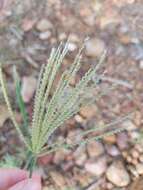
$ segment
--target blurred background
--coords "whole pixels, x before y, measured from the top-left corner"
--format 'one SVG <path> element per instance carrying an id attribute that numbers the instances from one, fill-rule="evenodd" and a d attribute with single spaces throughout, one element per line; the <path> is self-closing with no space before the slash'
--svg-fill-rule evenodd
<path id="1" fill-rule="evenodd" d="M 76 147 L 75 149 L 69 150 L 62 149 L 38 160 L 39 167 L 37 170 L 43 177 L 43 184 L 44 190 L 68 189 L 87 190 L 131 190 L 135 189 L 139 190 L 143 189 L 143 144 L 142 140 L 143 112 L 143 0 L 38 0 L 0 0 L 0 58 L 6 79 L 10 98 L 15 112 L 17 121 L 21 124 L 22 118 L 18 108 L 13 77 L 13 67 L 16 66 L 21 82 L 21 94 L 25 103 L 26 109 L 31 119 L 33 107 L 33 98 L 36 88 L 37 80 L 41 65 L 47 63 L 51 48 L 56 47 L 60 42 L 69 39 L 69 52 L 63 64 L 61 72 L 71 64 L 74 58 L 85 39 L 88 39 L 85 44 L 81 69 L 76 78 L 73 79 L 72 86 L 79 79 L 88 68 L 95 65 L 105 50 L 108 50 L 106 61 L 101 70 L 105 70 L 105 75 L 99 85 L 99 89 L 109 89 L 107 88 L 116 83 L 117 87 L 106 94 L 91 106 L 82 108 L 80 112 L 71 119 L 59 130 L 53 135 L 59 142 L 63 139 L 70 143 L 79 135 L 81 131 L 92 128 L 96 125 L 101 125 L 112 122 L 116 118 L 127 115 L 128 113 L 133 112 L 133 117 L 113 127 L 126 127 L 126 131 L 103 138 L 101 141 L 95 141 L 83 146 Z M 23 157 L 21 150 L 23 146 L 16 133 L 8 114 L 6 106 L 3 99 L 1 89 L 0 90 L 0 160 L 6 160 L 12 164 L 17 163 L 15 158 L 18 154 L 20 161 Z M 137 138 L 141 139 L 138 144 L 134 142 Z"/>

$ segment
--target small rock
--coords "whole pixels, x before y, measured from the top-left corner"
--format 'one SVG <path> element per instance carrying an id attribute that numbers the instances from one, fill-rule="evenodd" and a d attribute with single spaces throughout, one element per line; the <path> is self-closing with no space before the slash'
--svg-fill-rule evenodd
<path id="1" fill-rule="evenodd" d="M 72 42 L 76 43 L 79 42 L 79 36 L 76 35 L 78 34 L 72 33 L 70 34 L 69 35 L 69 41 Z"/>
<path id="2" fill-rule="evenodd" d="M 35 78 L 31 77 L 23 77 L 22 81 L 22 85 L 21 94 L 24 102 L 27 103 L 30 101 L 33 96 L 36 89 L 37 82 Z"/>
<path id="3" fill-rule="evenodd" d="M 117 136 L 117 143 L 118 147 L 122 150 L 128 148 L 128 138 L 127 134 L 123 132 L 124 133 L 119 133 Z"/>
<path id="4" fill-rule="evenodd" d="M 68 50 L 71 52 L 75 51 L 77 49 L 77 45 L 75 43 L 69 42 L 68 45 Z"/>
<path id="5" fill-rule="evenodd" d="M 92 157 L 97 157 L 103 154 L 104 152 L 104 148 L 102 143 L 97 141 L 93 141 L 93 142 L 88 143 L 87 147 L 87 151 L 89 155 L 89 157 L 94 158 Z"/>
<path id="6" fill-rule="evenodd" d="M 62 174 L 56 171 L 51 171 L 49 174 L 56 185 L 60 188 L 62 188 L 66 186 L 66 180 Z"/>
<path id="7" fill-rule="evenodd" d="M 116 143 L 116 136 L 113 134 L 114 135 L 106 136 L 103 138 L 106 143 L 112 144 Z"/>
<path id="8" fill-rule="evenodd" d="M 73 176 L 77 183 L 80 184 L 80 187 L 84 187 L 87 186 L 93 182 L 93 176 L 85 171 L 85 170 L 75 167 L 73 169 Z"/>
<path id="9" fill-rule="evenodd" d="M 83 166 L 85 162 L 87 159 L 87 155 L 85 154 L 81 154 L 78 158 L 77 157 L 75 161 L 76 165 L 81 166 Z"/>
<path id="10" fill-rule="evenodd" d="M 74 155 L 75 161 L 75 163 L 79 166 L 85 165 L 84 164 L 87 159 L 87 156 L 85 146 L 81 146 L 79 147 L 78 147 L 76 151 L 75 151 L 73 155 Z"/>
<path id="11" fill-rule="evenodd" d="M 39 21 L 36 26 L 36 29 L 42 32 L 46 31 L 53 28 L 53 24 L 48 20 L 47 19 L 43 19 Z"/>
<path id="12" fill-rule="evenodd" d="M 47 31 L 43 32 L 39 34 L 39 38 L 42 40 L 46 40 L 50 38 L 51 36 L 51 32 L 50 31 Z"/>
<path id="13" fill-rule="evenodd" d="M 140 144 L 141 142 L 141 140 L 139 131 L 128 131 L 128 136 L 129 134 L 130 139 L 135 140 L 140 140 Z"/>
<path id="14" fill-rule="evenodd" d="M 78 114 L 74 116 L 76 117 L 74 117 L 76 121 L 76 122 L 81 123 L 85 122 L 84 121 L 83 117 L 82 117 Z"/>
<path id="15" fill-rule="evenodd" d="M 127 45 L 132 42 L 132 38 L 128 35 L 123 35 L 119 38 L 121 43 L 125 45 Z"/>
<path id="16" fill-rule="evenodd" d="M 82 135 L 81 134 L 82 130 L 70 130 L 72 131 L 68 131 L 70 132 L 68 133 L 66 142 L 69 144 L 73 144 L 73 142 L 79 143 L 80 144 L 81 139 L 82 141 Z"/>
<path id="17" fill-rule="evenodd" d="M 143 163 L 139 163 L 136 165 L 136 169 L 139 175 L 142 175 L 143 173 Z"/>
<path id="18" fill-rule="evenodd" d="M 106 150 L 108 154 L 114 157 L 118 156 L 119 154 L 120 156 L 120 152 L 116 145 L 112 145 L 108 144 L 104 147 L 106 147 Z"/>
<path id="19" fill-rule="evenodd" d="M 109 167 L 107 170 L 106 175 L 107 179 L 115 185 L 119 187 L 123 187 L 127 186 L 130 182 L 130 177 L 122 162 L 120 161 L 114 161 Z"/>
<path id="20" fill-rule="evenodd" d="M 125 160 L 128 156 L 128 151 L 127 150 L 123 150 L 122 153 L 123 158 L 125 158 Z"/>
<path id="21" fill-rule="evenodd" d="M 95 23 L 96 19 L 95 20 L 96 16 L 95 18 L 96 15 L 95 14 L 91 14 L 91 15 L 84 17 L 84 21 L 88 26 L 93 27 Z"/>
<path id="22" fill-rule="evenodd" d="M 126 128 L 128 131 L 134 130 L 138 128 L 137 127 L 131 120 L 127 120 L 122 123 L 122 127 Z"/>
<path id="23" fill-rule="evenodd" d="M 75 167 L 75 163 L 71 160 L 72 161 L 64 162 L 65 163 L 61 164 L 61 167 L 64 172 L 71 171 L 71 170 L 73 167 L 74 165 Z"/>
<path id="24" fill-rule="evenodd" d="M 48 155 L 41 157 L 38 159 L 38 164 L 40 164 L 44 166 L 45 165 L 47 165 L 51 163 L 53 159 L 53 154 L 48 154 Z"/>
<path id="25" fill-rule="evenodd" d="M 80 111 L 80 115 L 85 118 L 90 119 L 95 116 L 95 115 L 97 111 L 97 110 L 96 106 L 92 105 L 94 106 L 86 106 L 82 107 Z"/>
<path id="26" fill-rule="evenodd" d="M 128 163 L 132 163 L 132 159 L 133 160 L 131 156 L 128 155 L 126 158 L 126 159 Z"/>
<path id="27" fill-rule="evenodd" d="M 63 40 L 67 39 L 67 37 L 66 33 L 60 33 L 58 37 L 60 41 L 65 41 Z"/>
<path id="28" fill-rule="evenodd" d="M 116 14 L 114 12 L 113 14 L 109 14 L 101 17 L 100 20 L 100 27 L 101 29 L 105 29 L 107 27 L 112 25 L 113 26 L 117 26 L 121 21 L 120 17 Z"/>
<path id="29" fill-rule="evenodd" d="M 143 153 L 143 148 L 141 144 L 135 144 L 135 148 L 139 153 Z"/>
<path id="30" fill-rule="evenodd" d="M 132 151 L 131 149 L 131 153 L 132 157 L 138 159 L 140 156 L 139 152 L 137 150 L 133 149 Z"/>
<path id="31" fill-rule="evenodd" d="M 109 190 L 111 190 L 109 189 L 114 190 L 113 188 L 115 186 L 111 183 L 107 183 L 107 189 Z"/>
<path id="32" fill-rule="evenodd" d="M 138 163 L 138 159 L 134 158 L 135 159 L 132 159 L 131 163 L 136 166 Z"/>
<path id="33" fill-rule="evenodd" d="M 105 49 L 105 44 L 103 40 L 96 38 L 92 38 L 94 39 L 91 39 L 87 41 L 85 47 L 86 45 L 86 55 L 90 57 L 100 57 Z"/>
<path id="34" fill-rule="evenodd" d="M 139 176 L 139 175 L 135 167 L 131 165 L 130 166 L 129 164 L 128 169 L 135 178 L 138 178 Z"/>
<path id="35" fill-rule="evenodd" d="M 137 127 L 141 127 L 140 126 L 142 122 L 142 113 L 140 111 L 136 111 L 135 114 L 134 118 L 134 122 Z M 142 69 L 143 69 L 143 68 L 142 67 Z"/>
<path id="36" fill-rule="evenodd" d="M 107 161 L 105 156 L 103 157 L 101 157 L 96 160 L 92 160 L 92 159 L 87 161 L 85 164 L 85 170 L 90 173 L 96 176 L 100 176 L 106 171 L 107 165 Z"/>
<path id="37" fill-rule="evenodd" d="M 6 105 L 0 105 L 0 127 L 2 127 L 4 123 L 10 116 L 7 108 Z"/>
<path id="38" fill-rule="evenodd" d="M 69 153 L 70 152 L 66 149 L 61 149 L 58 151 L 56 151 L 53 159 L 53 163 L 58 164 L 60 164 L 63 160 L 64 162 L 64 160 Z"/>

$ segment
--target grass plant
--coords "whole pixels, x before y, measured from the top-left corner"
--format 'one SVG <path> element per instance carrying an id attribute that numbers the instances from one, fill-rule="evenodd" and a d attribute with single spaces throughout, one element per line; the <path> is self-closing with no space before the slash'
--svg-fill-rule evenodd
<path id="1" fill-rule="evenodd" d="M 106 52 L 104 52 L 97 64 L 90 68 L 78 82 L 74 87 L 70 85 L 71 80 L 75 77 L 81 66 L 82 52 L 83 46 L 79 51 L 72 64 L 69 69 L 67 69 L 63 72 L 54 92 L 51 98 L 51 92 L 56 77 L 60 69 L 64 59 L 68 52 L 68 41 L 63 47 L 63 43 L 60 44 L 57 49 L 53 48 L 49 58 L 47 64 L 43 65 L 40 72 L 35 97 L 33 113 L 32 123 L 28 124 L 27 116 L 23 101 L 20 92 L 20 85 L 18 77 L 15 71 L 14 77 L 15 76 L 16 95 L 18 102 L 23 117 L 24 122 L 23 127 L 19 126 L 15 118 L 8 96 L 5 80 L 3 75 L 2 66 L 0 68 L 0 82 L 3 93 L 11 118 L 16 129 L 21 139 L 24 143 L 28 151 L 27 158 L 28 156 L 27 167 L 30 171 L 30 176 L 31 176 L 38 157 L 52 152 L 62 147 L 67 148 L 71 148 L 78 145 L 85 144 L 93 140 L 97 140 L 103 138 L 104 136 L 119 132 L 125 129 L 121 128 L 115 128 L 103 134 L 90 138 L 91 139 L 86 138 L 87 134 L 104 129 L 117 124 L 117 123 L 121 122 L 129 117 L 129 115 L 122 118 L 119 118 L 111 123 L 104 126 L 97 126 L 91 130 L 85 131 L 82 133 L 83 139 L 80 143 L 76 142 L 70 145 L 65 142 L 61 143 L 48 144 L 48 141 L 55 131 L 66 121 L 74 115 L 77 114 L 82 106 L 89 105 L 96 101 L 105 94 L 104 93 L 94 98 L 87 101 L 85 96 L 87 90 L 95 89 L 99 81 L 99 77 L 95 77 L 100 67 L 105 60 Z M 91 82 L 94 77 L 95 81 Z"/>

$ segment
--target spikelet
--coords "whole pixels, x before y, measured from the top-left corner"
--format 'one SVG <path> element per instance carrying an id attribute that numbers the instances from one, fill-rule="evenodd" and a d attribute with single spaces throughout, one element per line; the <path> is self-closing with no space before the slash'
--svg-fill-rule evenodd
<path id="1" fill-rule="evenodd" d="M 76 74 L 80 68 L 81 62 L 81 54 L 83 47 L 82 46 L 77 55 L 73 63 L 69 69 L 64 71 L 58 83 L 55 91 L 51 99 L 49 101 L 49 95 L 55 78 L 64 58 L 68 51 L 68 41 L 62 51 L 62 43 L 56 50 L 52 50 L 50 58 L 41 75 L 39 84 L 41 85 L 37 89 L 35 101 L 34 106 L 34 110 L 32 126 L 32 135 L 31 133 L 32 141 L 32 146 L 34 153 L 38 154 L 51 135 L 53 134 L 55 130 L 61 126 L 64 122 L 75 114 L 80 110 L 80 106 L 84 100 L 81 96 L 88 84 L 96 73 L 100 66 L 103 62 L 105 58 L 105 53 L 101 58 L 98 64 L 94 67 L 88 70 L 82 78 L 75 87 L 70 87 L 70 81 Z"/>
<path id="2" fill-rule="evenodd" d="M 1 86 L 5 101 L 7 105 L 7 106 L 11 119 L 12 120 L 15 127 L 18 133 L 25 144 L 30 151 L 31 149 L 31 148 L 28 141 L 24 136 L 21 129 L 20 128 L 16 121 L 11 105 L 9 100 L 6 86 L 5 81 L 3 77 L 2 70 L 2 64 L 0 64 L 0 82 Z"/>

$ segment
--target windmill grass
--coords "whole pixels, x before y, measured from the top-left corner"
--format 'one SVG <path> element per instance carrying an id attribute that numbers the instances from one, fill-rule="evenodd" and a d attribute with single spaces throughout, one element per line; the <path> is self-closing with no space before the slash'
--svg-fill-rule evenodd
<path id="1" fill-rule="evenodd" d="M 70 82 L 76 75 L 79 70 L 81 65 L 82 54 L 83 46 L 79 51 L 71 67 L 63 72 L 55 90 L 51 98 L 50 96 L 51 90 L 53 86 L 55 79 L 62 64 L 64 59 L 68 52 L 68 41 L 63 48 L 62 42 L 57 49 L 52 49 L 50 56 L 46 65 L 42 66 L 40 73 L 36 92 L 35 97 L 33 115 L 31 126 L 24 128 L 28 132 L 23 131 L 22 127 L 20 127 L 16 121 L 10 102 L 8 98 L 6 86 L 5 81 L 3 76 L 2 67 L 0 67 L 0 80 L 1 86 L 3 93 L 11 118 L 16 129 L 20 137 L 23 141 L 28 151 L 28 156 L 27 167 L 30 171 L 30 177 L 38 157 L 52 152 L 62 147 L 67 148 L 71 148 L 77 145 L 85 144 L 92 140 L 97 140 L 104 137 L 106 135 L 110 135 L 119 132 L 125 129 L 121 129 L 116 128 L 104 134 L 94 137 L 90 139 L 86 138 L 79 143 L 75 142 L 70 145 L 64 142 L 60 144 L 56 143 L 49 145 L 48 141 L 53 134 L 63 123 L 74 115 L 79 112 L 81 106 L 88 105 L 92 104 L 95 100 L 95 99 L 91 99 L 86 102 L 86 91 L 96 87 L 99 81 L 99 77 L 96 77 L 94 83 L 95 84 L 91 83 L 93 77 L 95 78 L 97 72 L 104 61 L 106 56 L 106 52 L 104 52 L 98 63 L 94 66 L 89 69 L 82 78 L 78 81 L 76 85 L 71 87 Z M 120 118 L 116 121 L 103 127 L 98 126 L 93 129 L 83 132 L 82 136 L 84 137 L 88 134 L 95 131 L 99 131 L 102 129 L 106 129 L 110 126 L 117 123 L 122 121 L 129 116 L 123 117 L 125 118 Z M 21 111 L 23 116 L 26 116 L 21 97 L 16 90 L 20 104 Z M 96 97 L 97 101 L 104 93 Z M 17 88 L 20 89 L 17 81 Z M 25 123 L 27 124 L 27 119 L 25 119 Z"/>

